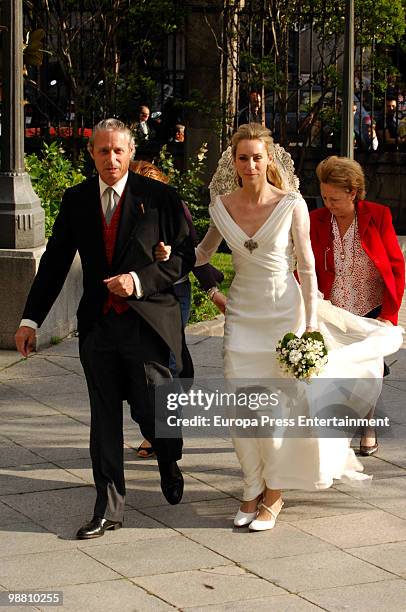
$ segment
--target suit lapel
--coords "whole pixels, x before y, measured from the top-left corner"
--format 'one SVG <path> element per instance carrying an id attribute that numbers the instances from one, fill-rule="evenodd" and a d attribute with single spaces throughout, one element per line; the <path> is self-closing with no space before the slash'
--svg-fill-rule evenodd
<path id="1" fill-rule="evenodd" d="M 139 220 L 145 212 L 143 200 L 140 191 L 137 187 L 137 176 L 133 173 L 129 171 L 129 175 L 123 196 L 121 207 L 121 213 L 112 265 L 113 270 L 118 266 L 125 253 L 130 240 L 131 240 L 134 228 Z"/>
<path id="2" fill-rule="evenodd" d="M 108 264 L 105 249 L 103 235 L 103 227 L 98 176 L 89 181 L 87 193 L 84 195 L 83 202 L 81 206 L 81 219 L 80 221 L 81 229 L 84 233 L 87 241 L 91 241 L 92 247 L 99 261 L 103 262 L 104 269 L 108 270 Z"/>

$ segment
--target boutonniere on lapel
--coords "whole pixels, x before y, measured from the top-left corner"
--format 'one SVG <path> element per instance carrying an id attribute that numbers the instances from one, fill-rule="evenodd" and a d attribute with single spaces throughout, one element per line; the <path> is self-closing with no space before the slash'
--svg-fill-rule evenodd
<path id="1" fill-rule="evenodd" d="M 144 215 L 145 213 L 144 205 L 143 202 L 140 202 L 139 205 L 139 211 L 142 212 L 140 213 Z"/>

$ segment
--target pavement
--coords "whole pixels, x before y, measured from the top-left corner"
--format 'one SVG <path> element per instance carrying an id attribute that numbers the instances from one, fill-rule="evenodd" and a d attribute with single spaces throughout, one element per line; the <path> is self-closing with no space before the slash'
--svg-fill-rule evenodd
<path id="1" fill-rule="evenodd" d="M 78 338 L 70 338 L 25 360 L 12 351 L 0 351 L 0 601 L 3 606 L 9 591 L 63 592 L 63 606 L 4 606 L 11 610 L 39 610 L 60 609 L 66 612 L 163 611 L 169 610 L 246 611 L 257 609 L 276 611 L 404 611 L 406 599 L 406 379 L 406 347 L 390 360 L 398 359 L 384 385 L 384 402 L 393 415 L 391 433 L 381 441 L 378 454 L 363 461 L 366 472 L 374 475 L 370 488 L 356 488 L 340 483 L 323 492 L 286 491 L 284 508 L 273 531 L 250 534 L 247 529 L 233 529 L 232 522 L 241 494 L 241 473 L 228 437 L 186 439 L 182 467 L 185 478 L 185 495 L 179 506 L 168 506 L 160 491 L 156 460 L 138 460 L 134 450 L 142 439 L 126 409 L 124 418 L 127 497 L 124 528 L 92 541 L 76 541 L 73 534 L 92 514 L 94 493 L 88 449 L 89 411 L 85 382 L 78 356 Z M 198 377 L 221 375 L 222 318 L 187 337 Z M 406 306 L 402 307 L 401 320 L 406 324 Z"/>

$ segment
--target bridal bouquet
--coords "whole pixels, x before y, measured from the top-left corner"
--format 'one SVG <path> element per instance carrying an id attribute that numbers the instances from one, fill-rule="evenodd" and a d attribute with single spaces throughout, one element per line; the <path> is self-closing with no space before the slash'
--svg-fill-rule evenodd
<path id="1" fill-rule="evenodd" d="M 305 332 L 300 338 L 292 333 L 286 334 L 278 343 L 276 348 L 277 358 L 283 370 L 288 374 L 300 379 L 308 379 L 319 374 L 328 361 L 327 353 L 328 353 L 322 334 L 319 332 Z"/>

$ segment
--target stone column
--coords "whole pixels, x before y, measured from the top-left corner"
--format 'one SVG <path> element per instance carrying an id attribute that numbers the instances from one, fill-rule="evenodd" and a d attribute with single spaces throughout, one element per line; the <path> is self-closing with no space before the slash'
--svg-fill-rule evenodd
<path id="1" fill-rule="evenodd" d="M 45 248 L 45 235 L 44 212 L 39 199 L 33 189 L 29 175 L 25 172 L 24 159 L 23 61 L 23 13 L 21 0 L 2 1 L 1 12 L 1 22 L 6 28 L 1 35 L 3 46 L 3 101 L 1 147 L 0 190 L 0 349 L 14 349 L 14 334 L 19 324 L 27 295 L 38 268 L 40 258 Z M 53 336 L 63 337 L 76 327 L 75 311 L 80 289 L 81 270 L 80 262 L 76 261 L 59 299 L 38 334 L 37 345 L 49 344 Z"/>
<path id="2" fill-rule="evenodd" d="M 41 204 L 32 187 L 29 175 L 25 172 L 24 161 L 24 120 L 23 97 L 23 26 L 22 1 L 2 2 L 2 21 L 7 30 L 2 32 L 3 48 L 3 104 L 1 148 L 0 191 L 0 248 L 5 249 L 33 248 L 43 245 L 45 241 L 44 214 Z"/>
<path id="3" fill-rule="evenodd" d="M 341 155 L 354 159 L 354 116 L 353 112 L 354 94 L 354 0 L 346 0 L 345 25 L 344 48 L 343 83 L 342 125 L 341 140 Z"/>

